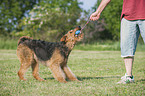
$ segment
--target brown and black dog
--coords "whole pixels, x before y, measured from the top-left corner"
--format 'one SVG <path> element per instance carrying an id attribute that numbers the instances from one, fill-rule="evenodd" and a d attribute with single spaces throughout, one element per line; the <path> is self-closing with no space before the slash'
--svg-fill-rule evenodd
<path id="1" fill-rule="evenodd" d="M 40 81 L 46 81 L 40 77 L 39 74 L 39 63 L 43 63 L 46 66 L 50 68 L 53 74 L 54 78 L 60 82 L 67 83 L 66 78 L 66 77 L 70 80 L 75 81 L 79 81 L 76 77 L 71 71 L 69 67 L 67 65 L 68 58 L 71 51 L 75 45 L 77 41 L 79 41 L 83 38 L 83 34 L 81 32 L 79 35 L 75 35 L 75 33 L 77 30 L 81 30 L 81 28 L 80 27 L 76 27 L 75 29 L 70 31 L 61 38 L 60 42 L 48 42 L 39 40 L 35 40 L 29 37 L 25 36 L 21 37 L 18 42 L 17 53 L 17 55 L 19 59 L 21 64 L 20 69 L 18 72 L 18 77 L 19 75 L 20 80 L 26 80 L 24 77 L 24 75 L 27 70 L 31 65 L 32 69 L 32 73 L 35 79 L 39 80 Z"/>

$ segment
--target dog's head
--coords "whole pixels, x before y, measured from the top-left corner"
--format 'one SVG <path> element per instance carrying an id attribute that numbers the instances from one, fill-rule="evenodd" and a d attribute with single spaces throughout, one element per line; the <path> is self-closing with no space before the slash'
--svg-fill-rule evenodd
<path id="1" fill-rule="evenodd" d="M 67 43 L 68 42 L 74 42 L 81 41 L 83 39 L 83 35 L 84 35 L 82 32 L 76 35 L 76 33 L 75 35 L 76 31 L 81 30 L 81 27 L 79 26 L 77 27 L 73 30 L 68 31 L 68 33 L 63 36 L 60 41 L 63 42 Z"/>

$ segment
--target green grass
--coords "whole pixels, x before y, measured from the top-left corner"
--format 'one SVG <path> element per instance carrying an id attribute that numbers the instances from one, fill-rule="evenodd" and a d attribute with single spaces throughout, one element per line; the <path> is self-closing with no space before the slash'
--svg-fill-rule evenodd
<path id="1" fill-rule="evenodd" d="M 0 38 L 0 49 L 16 49 L 17 48 L 17 44 L 18 40 L 16 39 L 12 39 Z"/>
<path id="2" fill-rule="evenodd" d="M 111 41 L 107 40 L 109 41 L 98 41 L 94 43 L 90 44 L 83 44 L 81 43 L 76 45 L 74 49 L 75 50 L 81 50 L 88 51 L 86 50 L 99 51 L 120 51 L 120 42 L 118 41 Z M 0 49 L 11 49 L 16 50 L 17 46 L 18 39 L 11 39 L 1 38 L 0 41 Z M 145 53 L 145 44 L 142 43 L 144 42 L 139 42 L 137 47 L 137 51 L 144 51 Z"/>
<path id="3" fill-rule="evenodd" d="M 120 41 L 97 41 L 97 42 L 90 44 L 84 44 L 80 43 L 82 44 L 77 44 L 75 47 L 76 50 L 81 50 L 88 51 L 86 50 L 99 51 L 120 51 Z M 137 51 L 144 51 L 145 53 L 145 44 L 143 42 L 139 42 L 137 46 Z"/>
<path id="4" fill-rule="evenodd" d="M 40 75 L 42 78 L 46 78 L 47 82 L 40 82 L 36 80 L 32 77 L 31 71 L 31 67 L 28 71 L 25 77 L 29 80 L 25 81 L 20 81 L 17 75 L 17 71 L 19 70 L 20 64 L 17 58 L 15 50 L 0 50 L 0 96 L 145 96 L 145 52 L 141 52 L 137 51 L 135 57 L 135 59 L 133 69 L 133 74 L 135 78 L 135 83 L 129 84 L 116 84 L 120 79 L 120 77 L 124 75 L 125 71 L 124 63 L 123 62 L 121 57 L 120 56 L 120 51 L 81 51 L 73 50 L 69 58 L 68 65 L 73 72 L 78 78 L 78 79 L 82 81 L 81 83 L 77 82 L 68 81 L 66 84 L 57 82 L 53 77 L 50 71 L 45 66 L 41 65 L 40 66 Z"/>

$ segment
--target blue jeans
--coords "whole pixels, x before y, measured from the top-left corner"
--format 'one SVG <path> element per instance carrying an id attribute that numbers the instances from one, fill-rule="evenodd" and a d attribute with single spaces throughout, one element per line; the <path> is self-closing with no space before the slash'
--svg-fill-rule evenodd
<path id="1" fill-rule="evenodd" d="M 121 57 L 125 57 L 134 56 L 135 54 L 136 49 L 139 35 L 141 34 L 142 37 L 145 44 L 145 20 L 136 20 L 132 21 L 126 20 L 124 17 L 121 21 Z"/>

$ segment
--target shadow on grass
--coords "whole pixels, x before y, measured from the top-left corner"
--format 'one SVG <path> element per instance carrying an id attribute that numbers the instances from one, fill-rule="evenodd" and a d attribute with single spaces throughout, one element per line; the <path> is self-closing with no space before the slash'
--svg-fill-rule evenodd
<path id="1" fill-rule="evenodd" d="M 44 80 L 53 80 L 54 78 L 55 77 L 51 77 L 47 78 L 44 78 Z"/>
<path id="2" fill-rule="evenodd" d="M 77 76 L 78 80 L 82 81 L 85 80 L 98 79 L 113 78 L 121 78 L 121 76 L 103 76 L 105 77 L 101 76 L 103 77 L 99 76 L 101 77 L 78 77 Z M 52 77 L 48 77 L 50 78 L 43 78 L 46 80 L 54 80 L 56 78 Z M 145 79 L 140 79 L 142 80 L 138 80 L 135 82 L 145 82 Z M 66 81 L 69 81 L 67 78 Z"/>
<path id="3" fill-rule="evenodd" d="M 119 76 L 103 76 L 105 77 L 101 76 L 103 77 L 77 77 L 78 79 L 82 81 L 85 80 L 95 79 L 99 79 L 112 78 L 122 78 Z"/>
<path id="4" fill-rule="evenodd" d="M 137 82 L 144 82 L 145 84 L 145 79 L 140 79 L 142 80 L 137 80 Z"/>
<path id="5" fill-rule="evenodd" d="M 105 77 L 101 76 L 103 77 L 77 77 L 79 81 L 80 79 L 80 81 L 93 79 L 98 79 L 111 78 L 122 78 L 119 76 L 103 76 Z M 51 77 L 47 78 L 43 78 L 46 80 L 53 80 L 54 78 L 55 77 Z"/>

